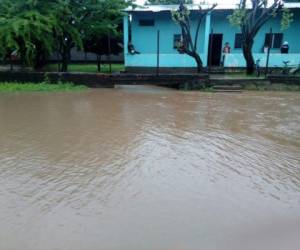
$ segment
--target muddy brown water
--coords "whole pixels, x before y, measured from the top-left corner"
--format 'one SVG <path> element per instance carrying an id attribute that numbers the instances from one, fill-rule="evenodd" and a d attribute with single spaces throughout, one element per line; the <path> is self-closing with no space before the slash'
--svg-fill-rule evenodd
<path id="1" fill-rule="evenodd" d="M 263 249 L 298 250 L 300 245 L 300 93 L 271 93 L 216 94 L 192 92 L 180 92 L 166 89 L 136 86 L 109 90 L 94 90 L 77 93 L 28 93 L 0 94 L 0 250 L 7 250 L 124 250 L 223 250 Z"/>

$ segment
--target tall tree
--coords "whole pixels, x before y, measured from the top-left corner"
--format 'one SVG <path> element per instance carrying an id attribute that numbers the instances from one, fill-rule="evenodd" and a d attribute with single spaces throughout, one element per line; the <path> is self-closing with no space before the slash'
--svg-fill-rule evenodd
<path id="1" fill-rule="evenodd" d="M 132 0 L 128 1 L 122 0 L 53 0 L 49 1 L 41 0 L 0 0 L 0 55 L 9 55 L 14 51 L 19 57 L 23 63 L 37 68 L 42 67 L 45 62 L 47 57 L 54 51 L 58 51 L 62 59 L 62 71 L 67 71 L 70 58 L 71 49 L 75 47 L 83 48 L 83 40 L 90 38 L 103 36 L 108 34 L 112 37 L 116 37 L 120 34 L 119 25 L 122 19 L 122 10 L 129 4 L 134 4 Z"/>
<path id="2" fill-rule="evenodd" d="M 120 39 L 119 37 L 112 37 L 108 35 L 103 35 L 101 36 L 97 36 L 89 37 L 89 39 L 88 40 L 84 40 L 84 48 L 85 52 L 89 52 L 93 53 L 97 55 L 97 66 L 98 72 L 101 72 L 101 68 L 102 58 L 103 55 L 109 56 L 110 54 L 117 55 L 123 50 Z"/>
<path id="3" fill-rule="evenodd" d="M 37 55 L 37 51 L 43 50 L 43 54 L 50 54 L 53 48 L 53 38 L 52 33 L 57 24 L 54 12 L 52 11 L 57 1 L 53 1 L 50 3 L 46 3 L 43 1 L 15 0 L 16 1 L 2 0 L 0 3 L 0 47 L 3 55 L 8 56 L 13 52 L 19 56 L 23 64 L 35 65 L 36 60 L 42 59 Z"/>
<path id="4" fill-rule="evenodd" d="M 54 0 L 50 1 L 38 0 L 16 0 L 12 1 L 8 0 L 2 0 L 0 3 L 0 47 L 4 55 L 9 55 L 13 52 L 18 55 L 22 63 L 37 68 L 42 67 L 46 60 L 46 57 L 50 55 L 56 48 L 56 42 L 58 38 L 68 36 L 79 45 L 81 44 L 80 33 L 74 27 L 66 22 L 63 17 L 68 15 L 70 12 L 67 0 Z"/>
<path id="5" fill-rule="evenodd" d="M 207 9 L 202 9 L 201 5 L 199 5 L 199 9 L 197 12 L 197 23 L 194 37 L 193 38 L 192 31 L 190 15 L 190 12 L 185 4 L 181 1 L 179 8 L 177 11 L 172 12 L 172 16 L 174 21 L 181 27 L 182 32 L 182 40 L 178 46 L 178 50 L 182 53 L 184 53 L 194 58 L 196 62 L 197 66 L 197 73 L 201 72 L 203 67 L 203 63 L 198 51 L 198 47 L 197 47 L 199 35 L 201 24 L 206 15 L 212 11 L 216 7 L 216 3 L 211 7 Z"/>
<path id="6" fill-rule="evenodd" d="M 255 65 L 252 50 L 254 42 L 254 39 L 261 28 L 264 24 L 272 18 L 276 17 L 278 14 L 282 14 L 281 24 L 281 28 L 285 29 L 289 26 L 293 19 L 293 14 L 287 9 L 283 9 L 283 2 L 280 0 L 272 0 L 272 4 L 269 4 L 268 0 L 250 0 L 251 4 L 249 7 L 247 0 L 240 0 L 238 7 L 233 13 L 233 14 L 228 17 L 231 24 L 240 27 L 242 35 L 242 42 L 243 54 L 246 61 L 247 69 L 247 74 L 253 74 Z"/>
<path id="7" fill-rule="evenodd" d="M 110 53 L 117 54 L 123 50 L 120 46 L 122 35 L 122 31 L 123 9 L 129 5 L 134 6 L 134 1 L 114 0 L 103 0 L 98 2 L 97 11 L 93 13 L 93 15 L 87 17 L 83 23 L 81 27 L 84 44 L 84 48 L 86 52 L 92 52 L 97 54 L 97 61 L 98 69 L 100 72 L 101 59 L 102 55 L 107 55 Z M 108 45 L 108 44 L 110 44 L 110 49 Z"/>
<path id="8" fill-rule="evenodd" d="M 118 28 L 123 16 L 122 10 L 129 4 L 133 4 L 134 1 L 116 0 L 68 0 L 69 13 L 60 17 L 64 20 L 64 23 L 68 24 L 70 28 L 75 28 L 80 34 L 80 39 L 85 42 L 89 40 L 97 43 L 100 38 L 108 35 L 115 38 L 120 32 Z M 61 38 L 60 36 L 59 49 L 62 59 L 62 71 L 67 71 L 67 67 L 70 60 L 71 49 L 79 44 L 67 34 L 65 34 Z M 82 49 L 82 46 L 78 47 Z"/>

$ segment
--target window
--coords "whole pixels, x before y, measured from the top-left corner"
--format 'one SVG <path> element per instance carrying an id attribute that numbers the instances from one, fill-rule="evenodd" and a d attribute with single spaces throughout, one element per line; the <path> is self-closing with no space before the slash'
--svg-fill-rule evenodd
<path id="1" fill-rule="evenodd" d="M 242 48 L 242 34 L 241 33 L 237 33 L 236 35 L 235 33 L 235 39 L 234 48 Z"/>
<path id="2" fill-rule="evenodd" d="M 139 21 L 139 25 L 142 26 L 154 26 L 154 20 L 152 19 L 142 19 L 140 20 Z"/>
<path id="3" fill-rule="evenodd" d="M 176 49 L 177 49 L 181 41 L 181 34 L 174 34 L 173 41 L 173 48 Z"/>
<path id="4" fill-rule="evenodd" d="M 275 34 L 274 35 L 273 44 L 273 48 L 280 48 L 282 44 L 283 38 L 283 34 L 281 33 L 277 33 Z"/>
<path id="5" fill-rule="evenodd" d="M 283 34 L 281 33 L 274 33 L 272 34 L 268 33 L 265 35 L 265 39 L 264 46 L 267 47 L 270 45 L 272 45 L 269 47 L 274 48 L 280 48 L 282 44 L 283 38 Z"/>

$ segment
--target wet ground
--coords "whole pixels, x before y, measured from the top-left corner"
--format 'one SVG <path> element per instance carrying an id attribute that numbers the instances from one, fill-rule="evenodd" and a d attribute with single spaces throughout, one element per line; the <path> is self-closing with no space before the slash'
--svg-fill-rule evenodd
<path id="1" fill-rule="evenodd" d="M 136 86 L 109 90 L 94 90 L 78 93 L 30 93 L 0 94 L 0 250 L 68 250 L 120 250 L 225 250 L 258 249 L 299 250 L 300 243 L 300 93 L 251 92 L 240 94 L 217 94 L 193 92 L 181 92 L 157 88 Z"/>

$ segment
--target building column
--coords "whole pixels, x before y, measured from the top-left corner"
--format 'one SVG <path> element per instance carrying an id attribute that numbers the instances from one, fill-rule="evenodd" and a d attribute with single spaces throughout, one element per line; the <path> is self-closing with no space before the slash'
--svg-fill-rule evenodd
<path id="1" fill-rule="evenodd" d="M 209 38 L 211 27 L 211 12 L 209 12 L 206 16 L 205 23 L 205 27 L 204 40 L 204 44 L 203 57 L 204 55 L 203 62 L 204 66 L 208 66 L 208 61 L 209 45 Z"/>
<path id="2" fill-rule="evenodd" d="M 129 16 L 127 15 L 126 14 L 123 18 L 123 33 L 124 49 L 124 58 L 126 61 L 126 57 L 128 53 L 129 31 Z"/>

